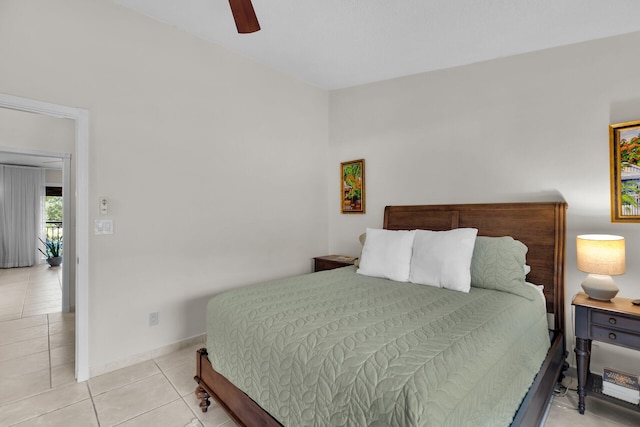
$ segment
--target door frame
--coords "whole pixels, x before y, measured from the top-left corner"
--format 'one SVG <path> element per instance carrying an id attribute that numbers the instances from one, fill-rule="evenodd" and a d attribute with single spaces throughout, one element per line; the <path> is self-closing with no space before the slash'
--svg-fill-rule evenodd
<path id="1" fill-rule="evenodd" d="M 78 383 L 89 379 L 89 289 L 89 162 L 89 111 L 85 109 L 66 106 L 0 93 L 0 108 L 5 108 L 60 118 L 67 118 L 75 121 L 75 155 L 76 177 L 76 238 L 75 323 L 75 373 Z"/>

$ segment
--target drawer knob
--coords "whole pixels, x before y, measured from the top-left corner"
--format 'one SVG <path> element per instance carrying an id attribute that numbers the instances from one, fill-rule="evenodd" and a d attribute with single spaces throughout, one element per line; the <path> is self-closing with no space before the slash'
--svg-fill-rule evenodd
<path id="1" fill-rule="evenodd" d="M 609 318 L 609 323 L 613 325 L 615 325 L 617 322 L 618 321 L 614 318 Z"/>
<path id="2" fill-rule="evenodd" d="M 614 333 L 609 333 L 609 337 L 611 340 L 615 340 L 616 338 L 616 334 Z"/>

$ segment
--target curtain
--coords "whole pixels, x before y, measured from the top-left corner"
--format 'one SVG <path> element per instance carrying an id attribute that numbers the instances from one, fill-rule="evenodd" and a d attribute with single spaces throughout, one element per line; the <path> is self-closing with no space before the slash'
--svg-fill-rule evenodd
<path id="1" fill-rule="evenodd" d="M 37 249 L 41 244 L 38 238 L 43 236 L 43 223 L 45 183 L 44 170 L 40 168 L 0 165 L 0 268 L 20 267 L 33 266 L 40 260 L 40 254 Z"/>

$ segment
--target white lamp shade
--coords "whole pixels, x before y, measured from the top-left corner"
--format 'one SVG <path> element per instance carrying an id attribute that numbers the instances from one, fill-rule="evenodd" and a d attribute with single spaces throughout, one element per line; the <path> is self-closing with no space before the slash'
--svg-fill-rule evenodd
<path id="1" fill-rule="evenodd" d="M 611 235 L 583 235 L 577 236 L 576 242 L 577 250 L 577 266 L 580 271 L 586 272 L 591 274 L 608 275 L 620 275 L 625 273 L 625 242 L 623 237 Z"/>

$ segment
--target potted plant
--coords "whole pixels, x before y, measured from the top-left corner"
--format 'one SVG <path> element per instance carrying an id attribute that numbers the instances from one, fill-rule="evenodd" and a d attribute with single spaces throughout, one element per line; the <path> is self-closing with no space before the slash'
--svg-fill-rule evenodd
<path id="1" fill-rule="evenodd" d="M 59 266 L 62 262 L 62 243 L 63 237 L 59 232 L 46 237 L 44 241 L 40 238 L 39 239 L 43 244 L 45 248 L 45 251 L 39 248 L 38 249 L 46 258 L 48 264 L 52 267 Z"/>

